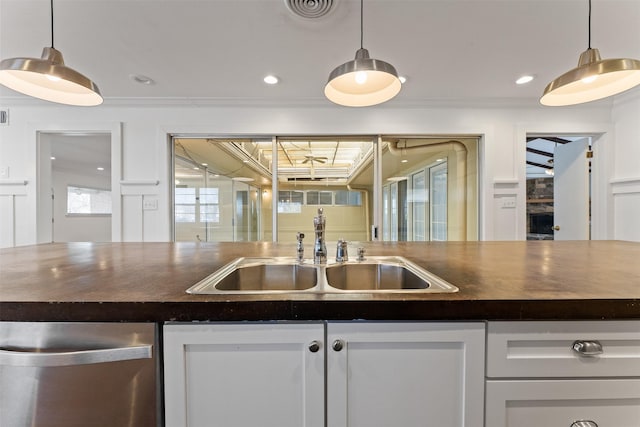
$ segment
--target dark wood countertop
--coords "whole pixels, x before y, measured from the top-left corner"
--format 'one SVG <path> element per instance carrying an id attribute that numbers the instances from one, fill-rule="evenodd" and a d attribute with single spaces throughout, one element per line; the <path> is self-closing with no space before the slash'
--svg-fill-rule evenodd
<path id="1" fill-rule="evenodd" d="M 383 320 L 497 320 L 640 319 L 640 243 L 613 241 L 595 241 L 573 242 L 532 241 L 528 242 L 490 242 L 364 243 L 368 255 L 402 255 L 460 288 L 459 292 L 451 294 L 348 294 L 222 295 L 189 295 L 184 290 L 238 256 L 295 256 L 295 245 L 264 243 L 62 243 L 0 249 L 0 321 L 138 321 L 343 320 L 360 319 Z"/>

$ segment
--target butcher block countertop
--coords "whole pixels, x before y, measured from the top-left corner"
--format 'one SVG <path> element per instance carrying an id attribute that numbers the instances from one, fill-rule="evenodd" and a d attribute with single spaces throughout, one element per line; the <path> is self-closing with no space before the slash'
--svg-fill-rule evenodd
<path id="1" fill-rule="evenodd" d="M 437 242 L 363 243 L 367 255 L 401 255 L 458 287 L 460 292 L 435 294 L 406 293 L 386 294 L 365 293 L 345 294 L 332 293 L 312 294 L 295 293 L 260 295 L 189 295 L 184 290 L 234 259 L 243 256 L 295 256 L 295 244 L 253 243 L 59 243 L 0 249 L 0 321 L 139 321 L 148 322 L 181 321 L 306 320 L 538 320 L 640 319 L 640 243 L 616 241 L 587 241 L 575 242 L 531 241 L 527 242 Z"/>

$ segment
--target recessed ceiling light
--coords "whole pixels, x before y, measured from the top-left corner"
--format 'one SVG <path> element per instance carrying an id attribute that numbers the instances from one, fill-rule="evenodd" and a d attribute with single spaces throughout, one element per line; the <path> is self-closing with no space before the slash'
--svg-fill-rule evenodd
<path id="1" fill-rule="evenodd" d="M 131 79 L 137 83 L 146 85 L 150 85 L 155 84 L 154 80 L 147 76 L 138 74 L 133 74 L 129 76 Z"/>
<path id="2" fill-rule="evenodd" d="M 403 76 L 399 76 L 399 79 L 402 84 L 406 83 L 407 79 L 407 77 Z"/>
<path id="3" fill-rule="evenodd" d="M 208 163 L 201 163 L 202 166 L 208 166 Z"/>
<path id="4" fill-rule="evenodd" d="M 439 158 L 435 161 L 440 162 L 441 162 L 445 160 L 444 158 Z"/>
<path id="5" fill-rule="evenodd" d="M 97 167 L 97 170 L 100 171 L 104 171 L 104 167 Z"/>
<path id="6" fill-rule="evenodd" d="M 409 161 L 407 159 L 403 159 L 402 158 L 401 163 L 406 163 Z"/>
<path id="7" fill-rule="evenodd" d="M 232 177 L 234 178 L 230 178 L 234 181 L 245 182 L 249 182 L 254 181 L 254 179 L 249 177 Z"/>
<path id="8" fill-rule="evenodd" d="M 276 76 L 272 75 L 266 75 L 263 80 L 266 84 L 273 85 L 277 84 L 279 81 L 279 80 Z"/>
<path id="9" fill-rule="evenodd" d="M 516 84 L 520 85 L 525 84 L 531 82 L 534 78 L 536 76 L 530 75 L 523 75 L 516 80 Z"/>
<path id="10" fill-rule="evenodd" d="M 55 160 L 57 158 L 53 156 L 50 157 L 51 160 Z"/>
<path id="11" fill-rule="evenodd" d="M 393 176 L 388 178 L 387 177 L 387 181 L 396 182 L 406 180 L 409 178 L 406 176 Z"/>

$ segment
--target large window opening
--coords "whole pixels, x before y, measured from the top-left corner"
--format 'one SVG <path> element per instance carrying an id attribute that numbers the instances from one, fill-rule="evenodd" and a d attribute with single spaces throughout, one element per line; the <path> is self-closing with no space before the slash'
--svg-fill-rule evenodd
<path id="1" fill-rule="evenodd" d="M 326 237 L 329 242 L 341 239 L 354 242 L 374 240 L 397 241 L 472 240 L 478 239 L 478 182 L 477 175 L 478 138 L 392 137 L 351 136 L 339 137 L 285 137 L 268 136 L 245 138 L 203 138 L 173 137 L 174 169 L 174 232 L 176 241 L 271 241 L 294 242 L 298 231 L 313 237 L 313 218 L 321 207 L 327 219 Z"/>

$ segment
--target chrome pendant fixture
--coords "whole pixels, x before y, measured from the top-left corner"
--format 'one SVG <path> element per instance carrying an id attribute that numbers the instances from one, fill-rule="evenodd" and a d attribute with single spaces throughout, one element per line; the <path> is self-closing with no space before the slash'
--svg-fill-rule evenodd
<path id="1" fill-rule="evenodd" d="M 354 107 L 360 107 L 376 105 L 390 100 L 400 92 L 401 84 L 395 69 L 391 64 L 380 60 L 370 58 L 368 50 L 363 48 L 363 0 L 361 0 L 360 10 L 361 38 L 360 49 L 356 52 L 355 59 L 336 67 L 331 73 L 324 89 L 325 96 L 331 101 L 340 105 Z"/>
<path id="2" fill-rule="evenodd" d="M 640 84 L 640 60 L 623 58 L 602 60 L 598 50 L 591 48 L 591 0 L 589 0 L 588 49 L 580 55 L 578 66 L 560 76 L 548 84 L 540 100 L 541 104 L 548 106 L 563 106 L 579 104 L 597 100 L 618 94 L 634 87 Z"/>
<path id="3" fill-rule="evenodd" d="M 41 58 L 11 58 L 0 61 L 0 84 L 21 93 L 40 99 L 63 104 L 81 106 L 93 106 L 101 104 L 103 100 L 97 85 L 87 77 L 64 64 L 62 53 L 54 48 L 53 15 L 53 0 L 51 0 L 51 47 L 44 47 Z"/>

